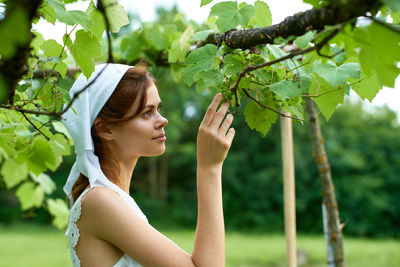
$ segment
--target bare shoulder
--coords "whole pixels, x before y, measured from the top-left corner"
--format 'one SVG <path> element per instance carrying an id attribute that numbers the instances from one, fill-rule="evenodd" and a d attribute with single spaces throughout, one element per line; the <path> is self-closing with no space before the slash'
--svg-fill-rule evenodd
<path id="1" fill-rule="evenodd" d="M 127 217 L 123 214 L 127 214 L 131 210 L 129 206 L 119 194 L 113 190 L 109 188 L 103 187 L 98 186 L 90 189 L 83 197 L 81 201 L 82 213 L 85 217 L 84 221 L 90 225 L 87 225 L 91 232 L 97 235 L 103 233 L 111 228 L 115 227 L 116 220 L 119 220 L 123 217 Z M 132 217 L 136 215 L 131 213 Z"/>
<path id="2" fill-rule="evenodd" d="M 114 204 L 123 202 L 124 201 L 121 196 L 118 195 L 118 193 L 111 189 L 106 187 L 99 186 L 95 186 L 95 187 L 90 189 L 82 199 L 82 206 L 84 206 L 88 209 L 95 209 L 97 208 L 104 209 L 104 206 L 109 206 Z"/>

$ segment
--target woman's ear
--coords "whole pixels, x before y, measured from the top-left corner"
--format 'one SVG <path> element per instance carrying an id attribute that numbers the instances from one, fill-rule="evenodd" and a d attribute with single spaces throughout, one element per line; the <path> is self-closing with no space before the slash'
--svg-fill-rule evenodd
<path id="1" fill-rule="evenodd" d="M 102 139 L 106 140 L 110 140 L 114 139 L 114 135 L 110 128 L 106 126 L 101 118 L 96 118 L 94 125 L 97 135 L 101 137 Z"/>

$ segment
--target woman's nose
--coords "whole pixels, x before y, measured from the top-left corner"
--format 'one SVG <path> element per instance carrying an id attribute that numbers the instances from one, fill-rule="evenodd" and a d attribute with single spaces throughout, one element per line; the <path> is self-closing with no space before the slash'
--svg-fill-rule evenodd
<path id="1" fill-rule="evenodd" d="M 160 114 L 159 113 L 159 118 L 157 122 L 158 122 L 157 124 L 157 128 L 161 128 L 166 126 L 168 124 L 168 120 Z"/>

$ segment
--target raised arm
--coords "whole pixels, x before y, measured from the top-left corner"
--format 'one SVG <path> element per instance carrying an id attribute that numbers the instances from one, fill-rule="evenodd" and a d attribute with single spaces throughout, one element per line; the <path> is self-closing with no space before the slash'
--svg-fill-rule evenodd
<path id="1" fill-rule="evenodd" d="M 224 118 L 229 107 L 229 103 L 224 103 L 217 112 L 217 109 L 222 97 L 219 92 L 215 97 L 208 109 L 200 126 L 197 141 L 197 182 L 198 204 L 198 217 L 194 249 L 192 257 L 196 266 L 224 266 L 225 262 L 225 236 L 222 197 L 222 184 L 221 180 L 222 166 L 232 142 L 235 133 L 233 127 L 228 131 L 233 119 L 232 113 L 228 115 L 224 121 Z"/>

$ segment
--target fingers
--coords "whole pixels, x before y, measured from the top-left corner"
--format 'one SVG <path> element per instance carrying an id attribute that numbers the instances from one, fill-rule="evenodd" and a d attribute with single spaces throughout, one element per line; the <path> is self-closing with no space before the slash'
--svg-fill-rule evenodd
<path id="1" fill-rule="evenodd" d="M 229 143 L 230 144 L 231 144 L 234 137 L 235 136 L 235 132 L 234 128 L 230 128 L 226 136 L 227 140 Z"/>
<path id="2" fill-rule="evenodd" d="M 212 120 L 220 102 L 222 98 L 222 94 L 221 93 L 217 93 L 212 102 L 209 106 L 208 108 L 201 124 L 205 126 L 209 126 Z"/>
<path id="3" fill-rule="evenodd" d="M 214 116 L 211 122 L 210 127 L 216 129 L 218 129 L 222 122 L 229 108 L 230 104 L 230 102 L 228 101 L 224 103 L 223 103 L 217 112 Z"/>
<path id="4" fill-rule="evenodd" d="M 228 114 L 224 121 L 223 122 L 219 130 L 219 133 L 224 136 L 226 135 L 228 130 L 231 125 L 233 120 L 233 116 L 232 114 Z"/>

